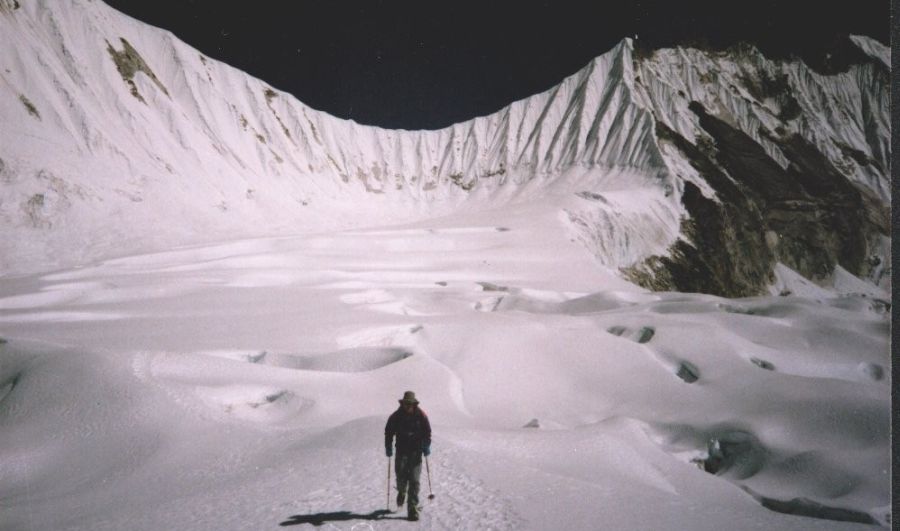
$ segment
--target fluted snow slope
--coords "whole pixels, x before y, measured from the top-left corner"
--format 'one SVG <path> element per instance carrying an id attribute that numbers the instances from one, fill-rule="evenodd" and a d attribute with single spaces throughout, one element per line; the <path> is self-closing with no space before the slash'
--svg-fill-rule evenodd
<path id="1" fill-rule="evenodd" d="M 3 269 L 14 270 L 89 259 L 122 250 L 241 234 L 300 231 L 350 223 L 369 224 L 442 213 L 470 196 L 494 196 L 504 186 L 535 180 L 551 180 L 564 171 L 617 168 L 654 176 L 664 166 L 654 144 L 650 113 L 634 104 L 626 78 L 631 77 L 630 46 L 625 42 L 549 91 L 515 103 L 497 113 L 437 131 L 389 131 L 341 120 L 309 108 L 258 80 L 204 56 L 165 32 L 132 20 L 98 2 L 34 0 L 2 10 L 0 32 L 5 42 L 2 54 L 2 173 L 8 185 L 3 191 Z M 85 242 L 76 250 L 65 244 L 74 240 Z M 595 173 L 593 182 L 607 177 Z"/>
<path id="2" fill-rule="evenodd" d="M 863 185 L 885 200 L 890 200 L 890 94 L 888 81 L 890 49 L 867 37 L 852 36 L 851 41 L 874 59 L 871 63 L 853 66 L 846 72 L 833 75 L 819 74 L 800 61 L 784 62 L 769 60 L 753 47 L 742 47 L 729 52 L 715 53 L 683 48 L 659 50 L 646 60 L 636 63 L 639 78 L 637 96 L 642 105 L 653 109 L 655 118 L 693 141 L 701 129 L 696 116 L 687 108 L 690 101 L 697 101 L 749 135 L 763 147 L 769 156 L 787 166 L 787 160 L 771 136 L 801 135 L 814 145 L 850 179 Z M 857 153 L 866 154 L 865 158 L 851 156 Z"/>
<path id="3" fill-rule="evenodd" d="M 386 130 L 337 119 L 308 107 L 263 82 L 200 54 L 167 32 L 130 19 L 99 2 L 87 0 L 32 0 L 4 3 L 0 9 L 0 175 L 5 185 L 0 191 L 0 267 L 5 274 L 70 265 L 108 256 L 237 236 L 292 233 L 356 225 L 376 225 L 445 214 L 460 208 L 479 209 L 556 194 L 581 193 L 583 207 L 567 209 L 563 217 L 602 264 L 614 270 L 667 254 L 682 230 L 684 182 L 693 182 L 712 198 L 715 192 L 681 154 L 659 146 L 657 120 L 694 142 L 702 135 L 697 118 L 686 108 L 695 99 L 757 139 L 776 160 L 786 163 L 775 145 L 761 136 L 760 125 L 774 131 L 780 126 L 811 140 L 852 179 L 886 200 L 889 157 L 888 88 L 872 65 L 858 66 L 839 76 L 818 76 L 800 64 L 775 65 L 754 52 L 740 59 L 678 48 L 636 60 L 631 40 L 625 40 L 552 89 L 517 102 L 493 114 L 435 131 Z M 778 98 L 758 100 L 734 81 L 754 71 L 784 71 L 800 105 L 799 116 L 786 125 L 777 122 Z M 867 53 L 887 54 L 878 43 L 858 38 Z"/>

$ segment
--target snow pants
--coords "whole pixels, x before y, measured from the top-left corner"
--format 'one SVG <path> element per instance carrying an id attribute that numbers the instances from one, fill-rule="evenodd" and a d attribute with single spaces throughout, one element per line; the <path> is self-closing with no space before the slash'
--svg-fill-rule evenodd
<path id="1" fill-rule="evenodd" d="M 407 453 L 398 453 L 395 460 L 395 469 L 397 481 L 397 486 L 400 493 L 406 493 L 408 512 L 413 513 L 418 513 L 420 483 L 420 477 L 422 462 L 422 452 L 413 452 Z"/>

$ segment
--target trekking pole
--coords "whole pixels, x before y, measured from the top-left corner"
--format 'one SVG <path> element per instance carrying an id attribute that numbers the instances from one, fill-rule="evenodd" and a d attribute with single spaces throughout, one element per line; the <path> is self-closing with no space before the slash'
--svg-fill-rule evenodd
<path id="1" fill-rule="evenodd" d="M 391 458 L 392 457 L 388 456 L 388 466 L 387 483 L 386 506 L 386 510 L 390 511 L 390 489 L 391 467 Z"/>
<path id="2" fill-rule="evenodd" d="M 431 481 L 429 461 L 427 456 L 425 456 L 426 468 L 428 482 L 429 488 L 429 493 L 428 499 L 434 499 L 435 495 L 433 494 Z"/>

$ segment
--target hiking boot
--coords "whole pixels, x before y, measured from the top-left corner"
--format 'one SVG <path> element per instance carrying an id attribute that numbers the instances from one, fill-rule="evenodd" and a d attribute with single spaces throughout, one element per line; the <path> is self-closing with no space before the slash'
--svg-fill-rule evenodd
<path id="1" fill-rule="evenodd" d="M 405 499 L 405 493 L 401 491 L 401 492 L 398 493 L 396 501 L 398 507 L 402 507 L 404 505 Z"/>

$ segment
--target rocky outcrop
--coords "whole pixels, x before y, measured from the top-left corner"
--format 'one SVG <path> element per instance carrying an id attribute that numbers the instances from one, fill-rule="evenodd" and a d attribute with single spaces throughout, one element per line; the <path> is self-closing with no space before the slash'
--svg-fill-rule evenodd
<path id="1" fill-rule="evenodd" d="M 682 225 L 683 237 L 671 247 L 667 255 L 648 258 L 641 266 L 624 269 L 625 273 L 636 282 L 657 290 L 693 291 L 736 297 L 763 294 L 771 284 L 774 265 L 780 261 L 809 279 L 826 282 L 837 265 L 862 278 L 871 278 L 881 262 L 879 241 L 890 236 L 888 209 L 870 191 L 850 182 L 817 150 L 800 135 L 774 136 L 768 132 L 763 133 L 777 144 L 789 162 L 788 168 L 782 168 L 748 135 L 710 114 L 697 102 L 689 107 L 699 117 L 701 128 L 715 140 L 702 149 L 662 124 L 658 124 L 659 141 L 670 143 L 688 159 L 693 167 L 715 191 L 715 200 L 705 197 L 696 185 L 687 182 L 681 199 L 689 216 Z"/>
<path id="2" fill-rule="evenodd" d="M 666 158 L 673 172 L 686 179 L 681 199 L 687 213 L 682 223 L 681 237 L 665 252 L 623 269 L 626 276 L 647 287 L 660 290 L 697 291 L 727 296 L 750 296 L 769 292 L 776 263 L 781 263 L 817 282 L 828 285 L 837 266 L 883 287 L 889 286 L 889 191 L 889 161 L 885 156 L 884 140 L 888 137 L 886 87 L 883 58 L 873 57 L 825 76 L 800 63 L 771 63 L 750 47 L 738 49 L 711 55 L 693 51 L 663 51 L 637 70 L 654 74 L 645 96 L 657 119 L 656 131 L 660 144 L 674 148 Z M 668 88 L 683 86 L 675 92 L 657 93 L 663 68 L 682 72 Z M 858 38 L 854 40 L 871 51 L 879 49 L 872 41 Z M 815 90 L 807 90 L 811 80 L 817 81 Z M 722 67 L 724 57 L 730 66 Z"/>
<path id="3" fill-rule="evenodd" d="M 0 13 L 9 13 L 18 9 L 21 7 L 17 0 L 0 0 Z"/>
<path id="4" fill-rule="evenodd" d="M 116 67 L 124 81 L 129 85 L 131 94 L 141 102 L 146 103 L 144 99 L 140 94 L 134 82 L 134 77 L 136 73 L 140 72 L 149 77 L 162 92 L 168 96 L 168 92 L 137 51 L 125 38 L 119 38 L 123 47 L 122 51 L 117 50 L 107 41 L 107 50 L 115 63 Z"/>
<path id="5" fill-rule="evenodd" d="M 687 214 L 682 222 L 681 236 L 664 254 L 650 257 L 641 263 L 622 269 L 627 278 L 648 288 L 660 291 L 702 292 L 731 297 L 741 297 L 760 294 L 773 282 L 774 255 L 766 242 L 764 213 L 756 202 L 715 163 L 714 154 L 692 144 L 681 135 L 660 123 L 657 132 L 660 141 L 672 145 L 688 159 L 693 167 L 714 190 L 716 199 L 707 198 L 693 182 L 686 181 L 681 199 Z"/>

